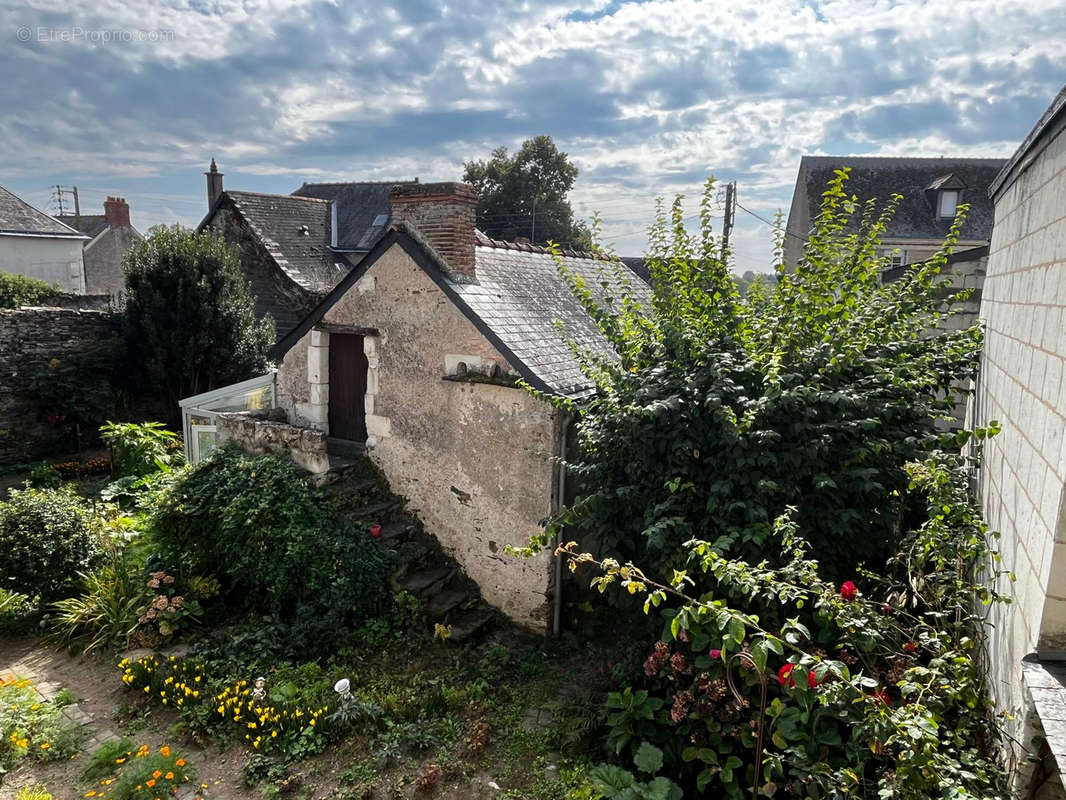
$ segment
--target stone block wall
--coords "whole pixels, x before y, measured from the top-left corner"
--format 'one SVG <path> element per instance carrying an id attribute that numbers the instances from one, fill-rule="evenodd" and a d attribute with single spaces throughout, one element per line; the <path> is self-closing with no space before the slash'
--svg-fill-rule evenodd
<path id="1" fill-rule="evenodd" d="M 31 393 L 31 385 L 35 375 L 47 369 L 52 360 L 78 359 L 108 340 L 117 340 L 119 333 L 119 320 L 116 316 L 100 311 L 58 308 L 29 308 L 0 310 L 0 464 L 28 462 L 46 454 L 55 437 L 54 432 L 43 419 Z M 109 384 L 111 374 L 100 374 L 94 379 Z"/>
<path id="2" fill-rule="evenodd" d="M 1002 188 L 996 200 L 994 228 L 979 314 L 987 332 L 977 391 L 970 410 L 973 421 L 980 426 L 994 419 L 1002 422 L 1002 433 L 986 444 L 979 476 L 979 492 L 988 525 L 1003 534 L 999 542 L 1004 568 L 1016 574 L 1016 581 L 1001 580 L 998 589 L 1014 598 L 1012 604 L 994 609 L 989 645 L 992 688 L 1001 706 L 1018 712 L 1016 721 L 1024 718 L 1028 700 L 1022 678 L 1022 660 L 1029 652 L 1066 650 L 1066 517 L 1063 509 L 1066 466 L 1063 431 L 1066 427 L 1066 220 L 1066 136 L 1059 136 Z"/>
<path id="3" fill-rule="evenodd" d="M 246 452 L 260 455 L 273 454 L 289 457 L 300 466 L 314 474 L 321 474 L 329 471 L 329 460 L 326 450 L 326 435 L 314 429 L 294 427 L 288 424 L 285 412 L 279 408 L 266 412 L 243 412 L 219 414 L 216 420 L 216 430 L 219 444 L 232 443 Z"/>

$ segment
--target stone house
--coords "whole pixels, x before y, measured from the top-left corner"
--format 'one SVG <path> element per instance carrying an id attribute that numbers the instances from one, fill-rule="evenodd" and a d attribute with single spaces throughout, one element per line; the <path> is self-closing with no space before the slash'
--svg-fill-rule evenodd
<path id="1" fill-rule="evenodd" d="M 268 314 L 273 317 L 279 340 L 292 330 L 332 287 L 365 255 L 384 234 L 391 213 L 388 200 L 389 183 L 351 183 L 305 184 L 290 195 L 228 190 L 223 187 L 223 176 L 212 158 L 207 177 L 208 211 L 196 231 L 212 231 L 236 247 L 260 318 Z"/>
<path id="2" fill-rule="evenodd" d="M 93 295 L 108 295 L 117 300 L 125 288 L 123 261 L 126 253 L 144 238 L 131 223 L 129 206 L 124 198 L 108 196 L 104 204 L 104 213 L 100 215 L 58 215 L 56 219 L 88 236 L 89 240 L 84 243 L 83 257 L 86 287 L 86 293 Z"/>
<path id="3" fill-rule="evenodd" d="M 0 271 L 41 279 L 65 292 L 82 295 L 86 293 L 86 280 L 83 258 L 83 243 L 89 240 L 87 236 L 29 204 L 0 185 Z"/>
<path id="4" fill-rule="evenodd" d="M 964 203 L 970 206 L 956 250 L 988 246 L 992 228 L 992 206 L 987 189 L 1006 162 L 1002 159 L 949 158 L 826 157 L 805 155 L 801 160 L 788 218 L 785 237 L 785 263 L 791 268 L 800 261 L 814 220 L 820 212 L 822 196 L 835 171 L 844 167 L 852 168 L 845 190 L 863 202 L 875 197 L 882 206 L 894 194 L 902 195 L 897 211 L 882 240 L 882 252 L 888 269 L 927 259 L 939 249 L 953 221 L 957 206 Z"/>
<path id="5" fill-rule="evenodd" d="M 578 400 L 593 390 L 567 341 L 606 355 L 612 351 L 558 273 L 555 258 L 543 248 L 491 240 L 475 229 L 476 192 L 464 183 L 402 184 L 391 189 L 392 225 L 375 246 L 277 346 L 276 402 L 294 433 L 285 439 L 287 448 L 319 448 L 320 452 L 295 454 L 298 461 L 317 469 L 328 469 L 329 456 L 363 448 L 427 527 L 479 585 L 485 599 L 521 624 L 543 632 L 550 620 L 551 554 L 519 560 L 504 553 L 508 545 L 523 546 L 558 505 L 565 479 L 553 458 L 564 452 L 568 420 L 518 384 L 523 381 L 541 392 Z M 627 285 L 637 299 L 647 300 L 648 286 L 597 255 L 565 251 L 562 263 L 594 287 Z M 219 418 L 219 435 L 256 450 L 255 421 Z M 261 422 L 264 434 L 278 439 L 277 422 Z"/>
<path id="6" fill-rule="evenodd" d="M 1012 598 L 1011 605 L 994 607 L 988 647 L 992 689 L 1000 706 L 1014 713 L 1011 734 L 1026 746 L 1042 728 L 1048 744 L 1043 770 L 1036 770 L 1034 785 L 1017 787 L 1026 797 L 1063 797 L 1061 775 L 1066 768 L 1066 460 L 1066 219 L 1066 92 L 1064 88 L 989 188 L 994 202 L 994 223 L 980 309 L 986 335 L 980 371 L 969 414 L 977 426 L 998 419 L 1003 431 L 986 443 L 976 483 L 987 524 L 1002 534 L 998 544 L 1004 568 L 1017 576 L 1013 583 L 1004 577 L 997 588 Z M 1020 771 L 1028 781 L 1033 770 Z"/>

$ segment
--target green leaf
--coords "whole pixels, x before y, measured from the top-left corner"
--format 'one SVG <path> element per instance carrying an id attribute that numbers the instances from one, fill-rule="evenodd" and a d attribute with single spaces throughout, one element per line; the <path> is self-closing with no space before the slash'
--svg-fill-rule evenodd
<path id="1" fill-rule="evenodd" d="M 652 775 L 656 774 L 662 767 L 663 763 L 663 754 L 662 750 L 646 741 L 642 741 L 634 757 L 634 763 L 639 771 Z"/>

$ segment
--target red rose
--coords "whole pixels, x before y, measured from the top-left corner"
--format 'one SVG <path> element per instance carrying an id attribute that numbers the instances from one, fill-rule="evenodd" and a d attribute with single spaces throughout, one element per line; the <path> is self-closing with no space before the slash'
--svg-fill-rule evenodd
<path id="1" fill-rule="evenodd" d="M 795 668 L 795 664 L 787 663 L 778 670 L 778 678 L 781 686 L 785 686 L 788 682 L 788 688 L 795 688 L 795 680 L 791 676 L 791 674 Z"/>
<path id="2" fill-rule="evenodd" d="M 880 689 L 872 695 L 875 702 L 879 702 L 887 707 L 891 705 L 889 694 L 884 689 Z"/>
<path id="3" fill-rule="evenodd" d="M 903 651 L 907 653 L 914 653 L 917 648 L 916 644 L 913 642 L 905 642 L 902 647 Z"/>
<path id="4" fill-rule="evenodd" d="M 856 599 L 858 592 L 856 585 L 851 580 L 845 582 L 841 585 L 840 592 L 840 596 L 846 601 L 852 601 Z"/>
<path id="5" fill-rule="evenodd" d="M 711 649 L 709 652 L 709 656 L 714 660 L 720 659 L 722 650 L 718 649 Z"/>
<path id="6" fill-rule="evenodd" d="M 818 679 L 817 679 L 813 670 L 812 670 L 807 673 L 807 680 L 809 688 L 812 689 L 816 688 L 819 684 Z"/>

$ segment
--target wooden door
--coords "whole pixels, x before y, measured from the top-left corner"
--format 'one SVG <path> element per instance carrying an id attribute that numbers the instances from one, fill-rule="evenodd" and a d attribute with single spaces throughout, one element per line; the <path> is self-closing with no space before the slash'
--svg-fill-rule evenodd
<path id="1" fill-rule="evenodd" d="M 329 433 L 331 437 L 362 442 L 366 441 L 365 399 L 368 363 L 364 350 L 363 336 L 351 334 L 339 334 L 331 333 L 329 337 Z"/>

